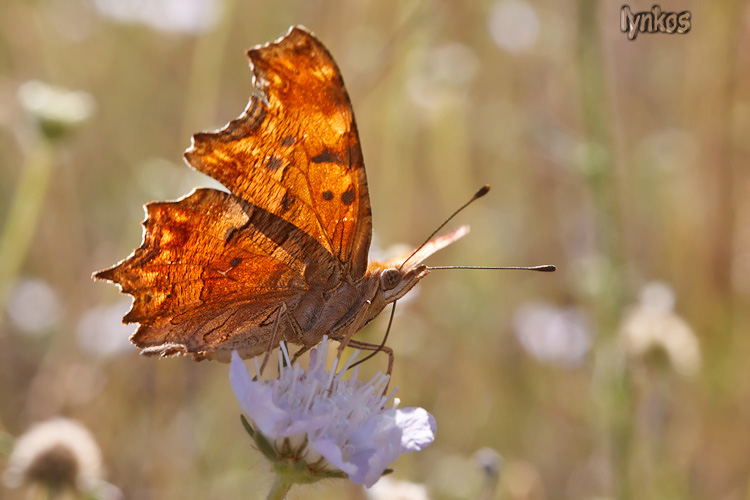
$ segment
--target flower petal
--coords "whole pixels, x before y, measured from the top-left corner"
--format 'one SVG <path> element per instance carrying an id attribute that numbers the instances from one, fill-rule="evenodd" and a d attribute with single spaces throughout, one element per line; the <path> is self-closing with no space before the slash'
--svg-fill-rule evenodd
<path id="1" fill-rule="evenodd" d="M 401 444 L 403 452 L 420 451 L 434 441 L 436 432 L 436 422 L 433 416 L 423 408 L 415 407 L 396 410 L 396 424 L 402 429 Z"/>
<path id="2" fill-rule="evenodd" d="M 275 436 L 277 427 L 288 420 L 287 412 L 275 405 L 273 398 L 273 389 L 261 382 L 253 381 L 237 351 L 233 351 L 230 367 L 230 382 L 242 409 L 261 432 L 267 436 Z"/>
<path id="3" fill-rule="evenodd" d="M 370 446 L 374 446 L 374 452 L 368 460 L 368 467 L 364 482 L 365 486 L 370 487 L 378 481 L 386 468 L 400 456 L 402 452 L 402 446 L 401 446 L 403 431 L 396 422 L 395 415 L 392 410 L 386 414 L 382 414 L 378 419 L 376 431 L 369 438 Z"/>
<path id="4" fill-rule="evenodd" d="M 334 439 L 328 438 L 322 438 L 311 443 L 311 446 L 316 450 L 333 466 L 349 475 L 355 474 L 357 470 L 357 466 L 344 460 L 342 451 L 341 449 Z"/>

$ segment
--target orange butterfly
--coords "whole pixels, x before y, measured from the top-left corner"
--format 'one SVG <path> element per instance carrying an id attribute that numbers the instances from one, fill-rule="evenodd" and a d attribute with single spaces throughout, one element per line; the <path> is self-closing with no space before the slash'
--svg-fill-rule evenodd
<path id="1" fill-rule="evenodd" d="M 258 93 L 252 96 L 244 113 L 217 132 L 195 134 L 184 157 L 192 167 L 220 181 L 230 192 L 201 188 L 176 201 L 147 203 L 143 244 L 117 266 L 94 273 L 95 278 L 115 282 L 135 299 L 123 322 L 141 324 L 130 339 L 146 355 L 190 354 L 196 359 L 228 360 L 233 349 L 246 359 L 267 352 L 281 340 L 308 349 L 318 344 L 324 335 L 354 347 L 375 350 L 381 347 L 350 339 L 388 305 L 403 296 L 430 271 L 420 261 L 469 232 L 466 226 L 426 244 L 413 253 L 383 263 L 367 261 L 373 226 L 366 177 L 354 115 L 340 72 L 326 47 L 303 27 L 294 27 L 280 40 L 247 51 Z"/>

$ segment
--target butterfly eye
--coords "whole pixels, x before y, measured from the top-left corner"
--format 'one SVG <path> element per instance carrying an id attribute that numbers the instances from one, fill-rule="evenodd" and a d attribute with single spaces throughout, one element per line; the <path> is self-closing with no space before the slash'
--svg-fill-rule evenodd
<path id="1" fill-rule="evenodd" d="M 401 272 L 394 268 L 388 268 L 383 271 L 380 276 L 380 282 L 382 290 L 390 290 L 395 288 L 401 281 Z"/>

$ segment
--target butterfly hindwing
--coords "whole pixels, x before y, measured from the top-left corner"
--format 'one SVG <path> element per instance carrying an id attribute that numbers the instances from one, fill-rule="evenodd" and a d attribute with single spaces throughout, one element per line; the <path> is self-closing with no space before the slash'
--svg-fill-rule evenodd
<path id="1" fill-rule="evenodd" d="M 187 352 L 210 351 L 210 338 L 226 342 L 237 332 L 252 333 L 254 328 L 269 326 L 260 324 L 284 301 L 290 307 L 310 288 L 305 277 L 308 272 L 307 259 L 325 260 L 331 256 L 322 246 L 284 220 L 225 192 L 212 189 L 197 189 L 188 196 L 173 202 L 148 203 L 143 244 L 126 259 L 114 267 L 95 273 L 96 278 L 114 281 L 135 298 L 131 310 L 122 320 L 128 323 L 137 322 L 141 324 L 132 340 L 139 348 L 154 349 L 166 345 L 184 346 Z"/>

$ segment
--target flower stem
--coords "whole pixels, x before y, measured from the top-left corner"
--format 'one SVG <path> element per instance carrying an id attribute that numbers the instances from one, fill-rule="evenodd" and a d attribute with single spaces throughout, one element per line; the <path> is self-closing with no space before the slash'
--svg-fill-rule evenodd
<path id="1" fill-rule="evenodd" d="M 293 484 L 288 478 L 278 473 L 275 477 L 274 483 L 265 500 L 281 500 L 285 499 L 287 494 L 291 488 Z"/>
<path id="2" fill-rule="evenodd" d="M 54 146 L 48 141 L 40 137 L 29 154 L 21 171 L 17 186 L 11 202 L 6 221 L 0 239 L 0 303 L 3 303 L 24 261 L 37 227 L 45 200 L 51 175 L 54 165 Z"/>

